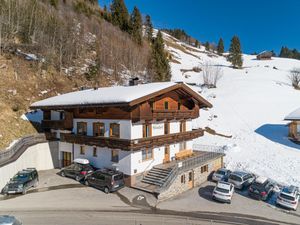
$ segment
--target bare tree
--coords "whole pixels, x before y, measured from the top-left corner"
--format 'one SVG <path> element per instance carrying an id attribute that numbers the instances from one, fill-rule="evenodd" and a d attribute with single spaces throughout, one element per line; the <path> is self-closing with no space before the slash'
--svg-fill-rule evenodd
<path id="1" fill-rule="evenodd" d="M 221 78 L 223 75 L 223 71 L 221 67 L 217 65 L 213 65 L 212 63 L 208 62 L 206 62 L 203 66 L 202 71 L 203 69 L 203 84 L 209 88 L 215 88 L 217 87 L 217 83 Z"/>
<path id="2" fill-rule="evenodd" d="M 289 79 L 292 85 L 295 89 L 300 89 L 300 68 L 293 68 L 290 72 L 289 76 L 288 74 L 288 79 Z"/>

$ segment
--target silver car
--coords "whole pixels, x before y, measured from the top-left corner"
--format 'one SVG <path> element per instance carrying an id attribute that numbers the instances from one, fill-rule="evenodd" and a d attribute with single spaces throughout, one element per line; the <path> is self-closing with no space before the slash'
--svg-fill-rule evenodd
<path id="1" fill-rule="evenodd" d="M 230 170 L 223 168 L 221 168 L 219 169 L 213 173 L 212 178 L 212 180 L 216 182 L 221 181 L 227 181 L 229 176 L 231 172 Z"/>
<path id="2" fill-rule="evenodd" d="M 240 189 L 241 190 L 245 188 L 252 184 L 255 179 L 255 176 L 253 174 L 245 172 L 239 171 L 235 171 L 229 175 L 228 182 L 233 184 L 236 189 Z"/>
<path id="3" fill-rule="evenodd" d="M 4 216 L 0 216 L 0 225 L 22 225 L 22 223 L 13 216 L 3 215 Z"/>

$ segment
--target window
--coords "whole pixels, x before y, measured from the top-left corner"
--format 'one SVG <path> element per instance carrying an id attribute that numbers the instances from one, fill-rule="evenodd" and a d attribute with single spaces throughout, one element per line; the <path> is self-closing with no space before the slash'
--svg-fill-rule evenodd
<path id="1" fill-rule="evenodd" d="M 87 133 L 87 123 L 85 122 L 77 122 L 77 134 L 82 135 L 86 135 Z"/>
<path id="2" fill-rule="evenodd" d="M 182 151 L 187 149 L 186 145 L 186 141 L 182 141 L 184 142 L 180 142 L 179 145 L 179 150 Z"/>
<path id="3" fill-rule="evenodd" d="M 119 162 L 119 154 L 118 150 L 112 150 L 111 153 L 111 161 L 117 163 Z"/>
<path id="4" fill-rule="evenodd" d="M 151 110 L 154 110 L 155 109 L 155 105 L 154 101 L 151 101 L 149 102 Z"/>
<path id="5" fill-rule="evenodd" d="M 152 128 L 151 124 L 144 124 L 143 127 L 143 136 L 144 138 L 152 136 Z"/>
<path id="6" fill-rule="evenodd" d="M 94 136 L 102 136 L 102 138 L 105 134 L 105 124 L 103 123 L 94 123 L 93 126 L 93 132 Z"/>
<path id="7" fill-rule="evenodd" d="M 181 108 L 181 103 L 179 101 L 177 105 L 177 110 L 180 110 Z"/>
<path id="8" fill-rule="evenodd" d="M 170 102 L 166 101 L 164 103 L 164 109 L 167 110 L 169 109 L 169 103 Z"/>
<path id="9" fill-rule="evenodd" d="M 111 123 L 113 124 L 110 124 L 110 137 L 114 137 L 119 138 L 120 136 L 120 125 L 115 123 Z"/>
<path id="10" fill-rule="evenodd" d="M 165 122 L 164 125 L 164 134 L 169 134 L 170 132 L 170 126 L 169 122 Z"/>
<path id="11" fill-rule="evenodd" d="M 181 175 L 181 183 L 185 183 L 185 175 Z"/>
<path id="12" fill-rule="evenodd" d="M 142 150 L 142 161 L 150 160 L 153 159 L 153 149 L 146 149 Z"/>
<path id="13" fill-rule="evenodd" d="M 85 155 L 85 146 L 80 146 L 80 155 Z"/>
<path id="14" fill-rule="evenodd" d="M 205 165 L 201 167 L 201 173 L 208 172 L 208 165 Z"/>
<path id="15" fill-rule="evenodd" d="M 193 172 L 189 172 L 189 176 L 188 179 L 190 183 L 193 179 Z"/>
<path id="16" fill-rule="evenodd" d="M 180 132 L 185 132 L 186 130 L 186 121 L 181 121 L 180 124 Z"/>
<path id="17" fill-rule="evenodd" d="M 60 120 L 64 120 L 65 118 L 65 116 L 64 111 L 59 111 L 59 116 Z"/>
<path id="18" fill-rule="evenodd" d="M 93 157 L 97 157 L 97 147 L 93 147 Z"/>

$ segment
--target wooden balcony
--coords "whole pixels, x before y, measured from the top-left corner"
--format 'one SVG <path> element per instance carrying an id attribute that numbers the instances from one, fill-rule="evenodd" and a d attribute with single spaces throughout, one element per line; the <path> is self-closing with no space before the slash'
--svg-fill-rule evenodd
<path id="1" fill-rule="evenodd" d="M 160 120 L 167 119 L 184 119 L 197 118 L 199 113 L 196 113 L 195 110 L 188 110 L 184 111 L 180 110 L 152 110 L 153 118 L 154 119 Z"/>
<path id="2" fill-rule="evenodd" d="M 201 128 L 196 130 L 189 131 L 187 132 L 179 133 L 163 135 L 137 139 L 130 140 L 126 139 L 122 139 L 109 137 L 101 137 L 87 136 L 72 134 L 61 134 L 61 141 L 78 144 L 95 146 L 112 148 L 113 149 L 120 149 L 129 151 L 134 150 L 139 150 L 143 148 L 152 148 L 168 144 L 172 144 L 184 141 L 191 140 L 203 136 L 204 131 Z"/>
<path id="3" fill-rule="evenodd" d="M 72 129 L 72 123 L 70 123 L 65 120 L 42 120 L 42 127 L 45 129 L 64 129 L 62 130 L 66 129 L 68 130 Z"/>

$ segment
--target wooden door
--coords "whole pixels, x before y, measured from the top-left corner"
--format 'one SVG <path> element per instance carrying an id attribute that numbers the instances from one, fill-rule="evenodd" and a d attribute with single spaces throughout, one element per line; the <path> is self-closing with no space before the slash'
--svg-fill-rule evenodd
<path id="1" fill-rule="evenodd" d="M 193 188 L 194 184 L 194 175 L 193 171 L 190 171 L 188 175 L 188 186 L 190 189 Z"/>
<path id="2" fill-rule="evenodd" d="M 61 166 L 65 167 L 70 165 L 71 163 L 71 153 L 69 152 L 63 152 L 63 165 Z"/>
<path id="3" fill-rule="evenodd" d="M 165 146 L 164 157 L 164 161 L 162 162 L 166 163 L 170 162 L 170 146 L 168 145 Z"/>

